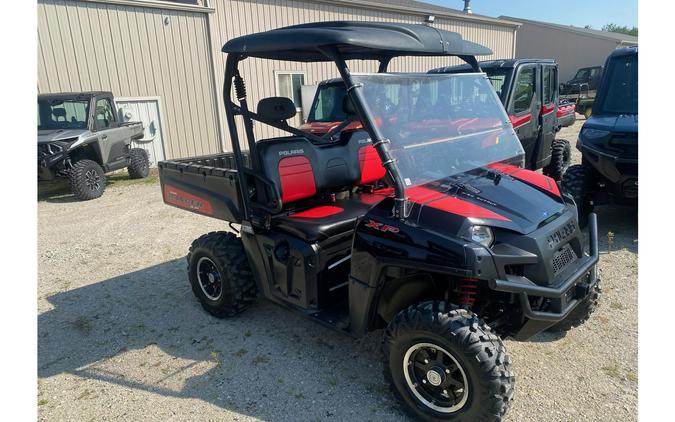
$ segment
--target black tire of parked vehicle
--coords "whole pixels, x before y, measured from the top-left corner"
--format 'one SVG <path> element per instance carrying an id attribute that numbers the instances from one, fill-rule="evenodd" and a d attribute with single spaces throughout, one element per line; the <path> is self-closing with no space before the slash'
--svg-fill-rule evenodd
<path id="1" fill-rule="evenodd" d="M 149 159 L 147 153 L 144 149 L 140 148 L 132 148 L 129 152 L 130 159 L 130 163 L 127 170 L 129 174 L 130 178 L 135 179 L 144 178 L 148 176 L 149 172 Z"/>
<path id="2" fill-rule="evenodd" d="M 584 228 L 588 222 L 588 215 L 592 212 L 594 207 L 591 198 L 592 192 L 590 191 L 594 181 L 594 176 L 593 171 L 583 164 L 570 166 L 564 174 L 562 178 L 562 187 L 574 198 L 578 211 L 579 225 Z"/>
<path id="3" fill-rule="evenodd" d="M 222 232 L 211 232 L 200 237 L 193 242 L 187 256 L 189 278 L 193 292 L 200 302 L 203 308 L 212 315 L 218 318 L 232 317 L 244 311 L 257 300 L 257 288 L 247 258 L 242 241 L 232 233 Z"/>
<path id="4" fill-rule="evenodd" d="M 457 420 L 466 421 L 501 421 L 507 411 L 515 393 L 515 377 L 511 370 L 511 363 L 502 340 L 480 319 L 469 311 L 448 303 L 433 301 L 414 305 L 398 313 L 386 328 L 383 341 L 384 363 L 384 375 L 396 396 L 400 398 L 415 419 L 437 421 Z M 448 373 L 441 378 L 428 371 L 425 378 L 420 376 L 426 369 L 425 364 L 435 365 L 441 352 L 445 361 L 453 362 L 448 368 L 439 370 L 439 374 Z M 439 406 L 449 394 L 446 382 L 451 382 L 452 388 L 457 388 L 457 378 L 450 375 L 457 372 L 457 367 L 461 369 L 461 388 L 452 391 L 452 398 L 457 402 Z M 430 352 L 423 351 L 427 357 L 421 363 L 416 355 L 421 345 L 429 347 Z M 438 388 L 442 388 L 441 400 L 435 400 Z M 458 397 L 455 393 L 460 391 L 462 395 Z M 429 404 L 442 409 L 433 409 Z"/>
<path id="5" fill-rule="evenodd" d="M 68 172 L 68 177 L 71 191 L 78 200 L 90 200 L 100 197 L 104 192 L 106 185 L 106 178 L 102 167 L 94 161 L 86 159 L 76 161 Z"/>
<path id="6" fill-rule="evenodd" d="M 551 162 L 543 169 L 543 173 L 557 181 L 561 180 L 565 172 L 569 167 L 571 160 L 571 147 L 569 141 L 562 139 L 555 139 L 552 144 L 551 151 Z"/>
<path id="7" fill-rule="evenodd" d="M 558 333 L 564 333 L 585 323 L 596 309 L 598 305 L 601 294 L 600 282 L 598 281 L 589 295 L 564 319 L 548 329 L 547 331 Z"/>

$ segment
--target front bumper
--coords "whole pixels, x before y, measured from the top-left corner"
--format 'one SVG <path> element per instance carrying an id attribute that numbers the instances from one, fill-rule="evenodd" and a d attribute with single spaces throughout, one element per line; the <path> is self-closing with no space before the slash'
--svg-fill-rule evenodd
<path id="1" fill-rule="evenodd" d="M 59 171 L 63 169 L 63 164 L 68 156 L 66 152 L 64 151 L 49 155 L 38 156 L 37 164 L 38 176 L 38 181 L 50 181 L 56 179 L 59 175 Z"/>
<path id="2" fill-rule="evenodd" d="M 634 199 L 638 197 L 638 158 L 623 158 L 616 155 L 618 154 L 609 153 L 584 144 L 579 143 L 577 147 L 582 153 L 585 160 L 589 163 L 608 181 L 614 185 L 614 189 L 611 189 L 612 193 L 621 197 L 629 199 Z"/>
<path id="3" fill-rule="evenodd" d="M 517 294 L 526 321 L 514 336 L 515 340 L 525 340 L 542 331 L 567 317 L 592 291 L 598 281 L 596 267 L 599 255 L 598 250 L 597 221 L 596 214 L 590 213 L 588 227 L 589 233 L 589 254 L 578 260 L 570 275 L 556 286 L 550 287 L 538 285 L 524 277 L 516 277 L 505 279 L 496 279 L 489 281 L 489 286 L 492 290 Z M 544 311 L 532 309 L 531 298 L 542 298 L 549 299 L 550 308 Z"/>

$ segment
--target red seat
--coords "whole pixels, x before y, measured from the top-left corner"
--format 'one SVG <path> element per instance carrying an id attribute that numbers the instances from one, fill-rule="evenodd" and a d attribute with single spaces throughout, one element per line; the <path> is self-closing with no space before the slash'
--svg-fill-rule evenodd
<path id="1" fill-rule="evenodd" d="M 273 220 L 274 227 L 293 235 L 310 243 L 323 240 L 328 238 L 354 229 L 357 219 L 363 216 L 385 196 L 372 194 L 363 196 L 355 195 L 349 199 L 338 200 L 328 205 L 321 205 L 300 211 L 287 216 L 278 217 Z"/>
<path id="2" fill-rule="evenodd" d="M 364 131 L 346 132 L 340 141 L 323 145 L 312 144 L 308 139 L 296 137 L 278 138 L 261 141 L 257 144 L 261 163 L 266 177 L 277 184 L 285 210 L 293 210 L 288 214 L 273 216 L 272 226 L 309 242 L 319 241 L 354 228 L 357 218 L 362 216 L 379 201 L 372 195 L 366 200 L 361 201 L 358 197 L 332 202 L 328 194 L 349 191 L 354 187 L 373 183 L 383 178 L 386 174 L 378 155 Z"/>

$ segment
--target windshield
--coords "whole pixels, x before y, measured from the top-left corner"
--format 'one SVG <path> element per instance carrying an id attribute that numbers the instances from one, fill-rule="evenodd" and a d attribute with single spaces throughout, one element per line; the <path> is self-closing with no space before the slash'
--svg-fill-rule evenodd
<path id="1" fill-rule="evenodd" d="M 89 104 L 88 100 L 84 100 L 44 98 L 45 99 L 38 99 L 38 130 L 75 129 L 85 129 L 87 126 L 87 120 Z"/>
<path id="2" fill-rule="evenodd" d="M 590 72 L 590 68 L 582 68 L 581 70 L 580 68 L 573 79 L 576 80 L 585 80 L 589 78 Z"/>
<path id="3" fill-rule="evenodd" d="M 347 117 L 343 110 L 343 100 L 346 93 L 343 82 L 333 84 L 327 84 L 319 86 L 307 120 L 309 122 L 337 122 L 345 120 Z"/>
<path id="4" fill-rule="evenodd" d="M 397 162 L 405 186 L 413 186 L 449 177 L 496 162 L 522 158 L 523 149 L 514 132 L 502 105 L 485 74 L 467 74 L 378 74 L 354 75 L 355 82 L 363 84 L 366 101 L 372 113 L 374 122 L 391 143 L 390 149 Z"/>
<path id="5" fill-rule="evenodd" d="M 604 97 L 599 107 L 596 107 L 595 113 L 626 114 L 638 114 L 638 56 L 635 54 L 620 56 L 612 59 L 607 70 L 607 76 L 603 83 Z"/>
<path id="6" fill-rule="evenodd" d="M 507 94 L 509 84 L 512 72 L 512 68 L 487 68 L 483 70 L 487 75 L 489 80 L 496 92 L 503 104 L 505 102 L 505 98 Z"/>

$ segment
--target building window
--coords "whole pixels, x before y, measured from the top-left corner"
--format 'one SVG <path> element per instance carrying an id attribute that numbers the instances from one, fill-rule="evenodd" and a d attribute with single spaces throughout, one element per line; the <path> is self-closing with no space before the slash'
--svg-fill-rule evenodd
<path id="1" fill-rule="evenodd" d="M 300 110 L 302 105 L 301 96 L 301 87 L 304 83 L 305 76 L 304 72 L 284 71 L 276 71 L 275 74 L 276 91 L 278 96 L 286 97 L 292 100 L 298 110 Z"/>
<path id="2" fill-rule="evenodd" d="M 202 0 L 162 0 L 165 1 L 177 3 L 187 4 L 194 5 L 198 5 L 202 6 L 204 5 L 204 1 Z"/>

